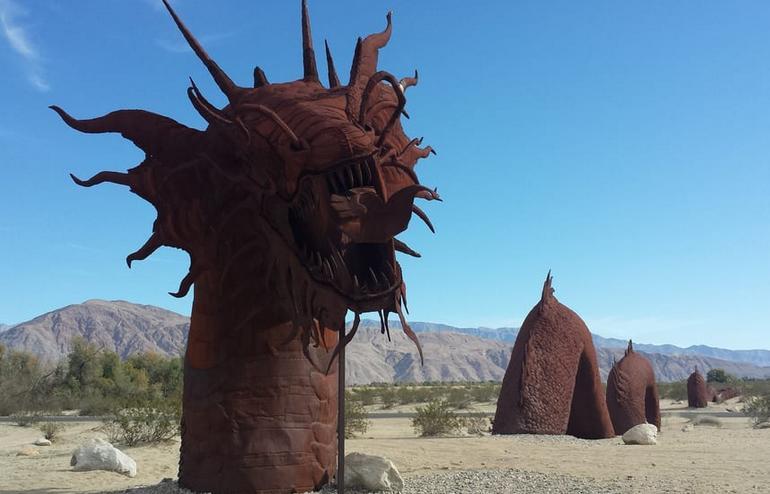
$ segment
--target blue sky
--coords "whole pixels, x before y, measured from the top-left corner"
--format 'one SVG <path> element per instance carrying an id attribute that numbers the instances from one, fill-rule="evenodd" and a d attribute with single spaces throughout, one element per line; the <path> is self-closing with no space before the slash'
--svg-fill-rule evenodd
<path id="1" fill-rule="evenodd" d="M 594 333 L 652 343 L 709 344 L 732 348 L 770 348 L 770 3 L 759 1 L 731 2 L 491 1 L 471 7 L 460 1 L 352 0 L 310 1 L 316 48 L 328 37 L 344 82 L 357 36 L 381 30 L 387 10 L 394 10 L 394 38 L 380 56 L 380 67 L 402 77 L 420 69 L 420 85 L 409 90 L 407 131 L 435 147 L 440 154 L 418 165 L 422 182 L 438 188 L 446 202 L 425 205 L 438 231 L 435 237 L 417 220 L 403 238 L 424 256 L 421 260 L 403 259 L 413 319 L 469 326 L 517 326 L 538 298 L 545 273 L 552 268 L 559 299 L 582 315 Z M 0 321 L 14 324 L 55 308 L 93 298 L 121 299 L 189 312 L 192 295 L 180 301 L 169 296 L 188 269 L 187 254 L 167 248 L 127 270 L 123 259 L 147 239 L 155 213 L 151 206 L 118 185 L 79 189 L 66 176 L 71 171 L 84 178 L 101 169 L 124 170 L 140 162 L 142 153 L 117 135 L 83 135 L 67 128 L 46 106 L 56 103 L 80 118 L 100 115 L 119 108 L 144 108 L 201 129 L 204 125 L 186 98 L 187 77 L 192 75 L 209 99 L 222 106 L 225 102 L 157 0 L 86 0 L 77 2 L 0 0 L 0 213 Z M 177 11 L 222 67 L 240 84 L 250 84 L 253 65 L 261 65 L 273 82 L 301 78 L 299 1 L 230 1 L 177 0 Z"/>

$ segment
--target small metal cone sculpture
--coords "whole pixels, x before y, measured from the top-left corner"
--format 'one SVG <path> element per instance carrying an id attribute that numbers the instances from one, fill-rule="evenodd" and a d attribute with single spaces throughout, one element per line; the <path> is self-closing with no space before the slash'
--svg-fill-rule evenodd
<path id="1" fill-rule="evenodd" d="M 517 337 L 502 385 L 493 425 L 493 434 L 566 434 L 588 439 L 612 438 L 614 432 L 607 409 L 591 334 L 584 322 L 575 312 L 560 303 L 553 294 L 551 271 L 548 272 L 540 300 L 525 318 Z"/>
<path id="2" fill-rule="evenodd" d="M 71 177 L 84 188 L 104 183 L 120 184 L 154 205 L 158 215 L 146 244 L 127 257 L 127 264 L 145 259 L 163 245 L 187 251 L 192 263 L 174 296 L 182 297 L 195 288 L 184 370 L 184 387 L 179 474 L 179 484 L 192 490 L 217 493 L 304 492 L 329 483 L 337 470 L 339 489 L 344 491 L 344 349 L 357 330 L 360 312 L 379 312 L 386 333 L 388 313 L 398 313 L 405 334 L 415 342 L 422 358 L 418 339 L 403 317 L 407 293 L 395 251 L 418 257 L 418 253 L 394 237 L 406 229 L 413 214 L 432 226 L 413 200 L 440 200 L 436 191 L 419 184 L 414 166 L 433 152 L 405 135 L 398 119 L 404 113 L 405 89 L 417 83 L 417 77 L 398 80 L 377 68 L 378 51 L 391 37 L 390 13 L 386 29 L 358 41 L 348 86 L 340 86 L 327 45 L 330 88 L 324 88 L 318 80 L 307 5 L 302 1 L 303 79 L 289 83 L 270 84 L 261 68 L 254 69 L 254 87 L 238 87 L 211 58 L 164 0 L 174 22 L 230 103 L 223 109 L 212 106 L 192 81 L 186 95 L 209 126 L 204 130 L 191 129 L 169 118 L 142 110 L 119 110 L 98 118 L 77 120 L 58 107 L 52 107 L 69 126 L 86 133 L 118 132 L 145 152 L 145 159 L 126 173 L 104 171 L 86 180 Z M 345 334 L 345 315 L 350 310 L 356 315 L 352 328 Z"/>

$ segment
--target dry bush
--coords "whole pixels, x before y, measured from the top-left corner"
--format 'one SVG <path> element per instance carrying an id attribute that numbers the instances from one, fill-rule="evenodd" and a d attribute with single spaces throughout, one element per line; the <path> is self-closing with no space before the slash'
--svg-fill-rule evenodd
<path id="1" fill-rule="evenodd" d="M 168 440 L 178 434 L 181 416 L 181 409 L 178 403 L 158 402 L 145 404 L 141 407 L 122 409 L 104 423 L 104 429 L 108 436 L 110 441 L 132 446 L 147 443 L 156 443 Z"/>
<path id="2" fill-rule="evenodd" d="M 357 434 L 364 434 L 369 429 L 370 423 L 366 409 L 362 402 L 357 400 L 345 399 L 345 437 L 346 439 L 354 437 Z"/>
<path id="3" fill-rule="evenodd" d="M 747 397 L 743 408 L 743 412 L 751 417 L 755 424 L 770 421 L 770 394 L 763 396 L 753 396 Z"/>
<path id="4" fill-rule="evenodd" d="M 39 429 L 43 434 L 44 438 L 52 442 L 56 442 L 58 439 L 61 433 L 65 430 L 65 426 L 63 424 L 56 422 L 45 422 L 40 425 Z"/>
<path id="5" fill-rule="evenodd" d="M 467 409 L 471 406 L 473 399 L 468 389 L 457 387 L 451 388 L 448 391 L 447 401 L 453 408 L 460 409 Z"/>
<path id="6" fill-rule="evenodd" d="M 40 412 L 20 411 L 15 413 L 10 416 L 10 420 L 18 426 L 23 427 L 29 427 L 36 424 L 40 421 Z"/>
<path id="7" fill-rule="evenodd" d="M 474 435 L 481 435 L 484 433 L 490 432 L 491 428 L 491 423 L 488 416 L 470 416 L 461 418 L 462 424 L 468 433 Z"/>
<path id="8" fill-rule="evenodd" d="M 471 393 L 474 401 L 481 403 L 496 401 L 500 392 L 500 385 L 483 383 L 473 386 Z"/>
<path id="9" fill-rule="evenodd" d="M 666 383 L 658 383 L 658 388 L 660 397 L 678 401 L 687 401 L 687 391 L 686 380 L 681 381 L 678 381 Z"/>
<path id="10" fill-rule="evenodd" d="M 459 431 L 462 425 L 461 421 L 453 411 L 449 403 L 445 400 L 434 400 L 424 406 L 415 408 L 417 415 L 412 420 L 412 425 L 416 433 L 422 437 L 427 437 L 448 434 Z"/>
<path id="11" fill-rule="evenodd" d="M 407 386 L 400 386 L 396 392 L 397 397 L 399 404 L 408 404 L 417 402 L 417 392 L 415 388 Z"/>
<path id="12" fill-rule="evenodd" d="M 398 395 L 396 390 L 392 388 L 385 388 L 380 393 L 380 397 L 382 404 L 382 409 L 390 409 L 399 403 Z"/>

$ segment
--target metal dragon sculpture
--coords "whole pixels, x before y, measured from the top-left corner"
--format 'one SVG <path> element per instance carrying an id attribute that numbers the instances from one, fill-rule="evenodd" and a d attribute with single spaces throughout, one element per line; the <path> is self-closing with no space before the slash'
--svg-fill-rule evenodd
<path id="1" fill-rule="evenodd" d="M 417 76 L 399 79 L 377 68 L 378 52 L 391 37 L 391 14 L 383 31 L 358 40 L 347 86 L 340 83 L 327 43 L 328 89 L 319 81 L 306 2 L 302 1 L 303 78 L 290 83 L 270 83 L 261 68 L 255 68 L 253 87 L 238 87 L 202 48 L 166 0 L 162 0 L 176 24 L 230 103 L 222 109 L 211 104 L 191 80 L 186 95 L 208 125 L 202 132 L 163 116 L 142 110 L 118 110 L 98 118 L 79 120 L 52 106 L 68 126 L 86 133 L 118 132 L 145 152 L 145 160 L 125 173 L 104 170 L 86 181 L 71 176 L 78 185 L 88 187 L 103 183 L 123 184 L 158 210 L 149 241 L 127 257 L 127 264 L 146 258 L 163 245 L 183 249 L 190 255 L 192 265 L 173 296 L 184 297 L 194 284 L 194 297 L 185 363 L 182 432 L 179 475 L 181 485 L 200 492 L 303 492 L 328 482 L 335 473 L 338 386 L 334 380 L 338 370 L 337 354 L 354 335 L 362 312 L 379 312 L 385 333 L 389 313 L 397 313 L 407 336 L 420 346 L 404 317 L 406 290 L 395 251 L 420 256 L 397 238 L 415 213 L 433 229 L 425 213 L 414 205 L 414 199 L 439 200 L 436 190 L 420 185 L 414 165 L 433 151 L 405 135 L 400 123 L 406 102 L 405 90 L 417 83 Z M 346 311 L 355 313 L 351 331 L 344 335 Z"/>

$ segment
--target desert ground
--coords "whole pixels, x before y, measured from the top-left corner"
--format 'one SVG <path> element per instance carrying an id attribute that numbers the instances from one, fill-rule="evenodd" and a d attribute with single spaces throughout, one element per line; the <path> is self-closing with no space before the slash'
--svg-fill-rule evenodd
<path id="1" fill-rule="evenodd" d="M 702 415 L 720 415 L 721 427 L 700 425 L 683 428 L 692 418 L 685 404 L 662 400 L 664 417 L 656 446 L 627 446 L 619 438 L 592 441 L 563 436 L 467 436 L 420 438 L 415 435 L 409 418 L 391 415 L 409 411 L 414 407 L 404 407 L 378 412 L 365 436 L 346 441 L 346 451 L 386 456 L 393 461 L 404 477 L 407 492 L 618 492 L 721 493 L 770 492 L 770 429 L 755 430 L 747 418 L 725 416 L 742 406 L 734 400 L 695 412 Z M 21 427 L 3 421 L 0 425 L 0 494 L 21 493 L 49 494 L 119 492 L 132 488 L 155 485 L 176 475 L 179 445 L 178 438 L 160 445 L 120 448 L 138 463 L 138 474 L 134 479 L 110 472 L 74 472 L 69 465 L 71 453 L 79 444 L 92 437 L 105 437 L 98 422 L 68 422 L 59 440 L 49 447 L 39 447 L 32 444 L 41 434 L 36 427 Z M 477 405 L 476 411 L 494 412 L 494 404 Z M 167 492 L 156 487 L 134 492 Z M 392 414 L 380 419 L 380 413 Z"/>

